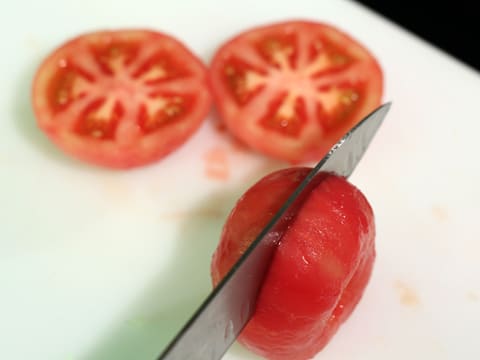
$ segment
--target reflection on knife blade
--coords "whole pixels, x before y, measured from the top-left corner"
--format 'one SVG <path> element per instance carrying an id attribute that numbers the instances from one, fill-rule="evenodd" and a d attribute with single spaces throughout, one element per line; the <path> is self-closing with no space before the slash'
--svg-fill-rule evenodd
<path id="1" fill-rule="evenodd" d="M 294 215 L 306 196 L 314 185 L 312 181 L 319 172 L 331 172 L 344 177 L 349 177 L 364 154 L 390 108 L 390 102 L 375 110 L 343 137 L 315 167 L 302 182 L 249 247 L 221 282 L 209 295 L 160 356 L 157 360 L 203 360 L 207 359 L 216 360 L 221 358 L 235 340 L 254 312 L 256 299 L 276 246 L 281 238 L 290 220 Z"/>

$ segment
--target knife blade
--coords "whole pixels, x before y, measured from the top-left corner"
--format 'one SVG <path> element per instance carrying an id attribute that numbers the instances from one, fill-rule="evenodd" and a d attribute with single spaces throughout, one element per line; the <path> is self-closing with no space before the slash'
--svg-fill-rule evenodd
<path id="1" fill-rule="evenodd" d="M 315 186 L 313 180 L 320 171 L 333 173 L 348 178 L 352 173 L 362 157 L 389 110 L 392 103 L 386 103 L 368 115 L 335 144 L 327 154 L 312 170 L 297 188 L 223 279 L 211 292 L 193 315 L 178 333 L 157 360 L 217 360 L 221 358 L 235 340 L 254 312 L 256 299 L 276 246 L 280 240 L 289 222 L 307 194 L 311 187 Z"/>

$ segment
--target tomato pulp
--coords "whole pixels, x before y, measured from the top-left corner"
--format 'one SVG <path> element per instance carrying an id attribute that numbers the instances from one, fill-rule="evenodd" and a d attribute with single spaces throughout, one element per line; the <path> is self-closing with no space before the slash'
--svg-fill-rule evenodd
<path id="1" fill-rule="evenodd" d="M 180 42 L 169 35 L 146 30 L 117 30 L 95 32 L 82 35 L 65 43 L 48 56 L 38 69 L 33 84 L 32 102 L 38 125 L 58 147 L 75 157 L 94 164 L 115 168 L 128 168 L 154 162 L 173 151 L 188 139 L 200 125 L 210 109 L 211 100 L 206 79 L 206 69 L 200 60 Z"/>
<path id="2" fill-rule="evenodd" d="M 228 130 L 237 138 L 252 148 L 269 156 L 284 160 L 292 164 L 319 160 L 351 128 L 380 104 L 383 88 L 383 78 L 381 68 L 372 54 L 357 41 L 334 27 L 325 24 L 302 21 L 291 21 L 252 29 L 240 34 L 219 48 L 215 55 L 210 68 L 209 78 L 213 94 L 220 116 Z"/>
<path id="3" fill-rule="evenodd" d="M 360 300 L 371 274 L 375 256 L 375 228 L 372 208 L 360 191 L 343 178 L 328 174 L 320 174 L 319 181 L 304 201 L 281 239 L 261 289 L 254 314 L 240 335 L 239 341 L 254 352 L 269 359 L 280 360 L 298 360 L 309 359 L 319 352 L 329 341 L 343 322 L 347 319 Z M 225 223 L 219 244 L 214 254 L 211 265 L 212 282 L 216 286 L 293 191 L 307 175 L 311 168 L 292 168 L 278 171 L 266 176 L 248 190 L 239 200 Z"/>

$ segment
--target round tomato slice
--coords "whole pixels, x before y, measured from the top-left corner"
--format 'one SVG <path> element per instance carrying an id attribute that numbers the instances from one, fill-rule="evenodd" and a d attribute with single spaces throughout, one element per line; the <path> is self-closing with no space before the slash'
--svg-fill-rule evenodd
<path id="1" fill-rule="evenodd" d="M 320 174 L 314 179 L 316 183 L 288 225 L 275 252 L 258 297 L 254 314 L 239 336 L 239 341 L 252 351 L 268 359 L 277 360 L 309 360 L 324 348 L 337 331 L 340 325 L 346 321 L 360 300 L 369 281 L 375 257 L 375 228 L 373 212 L 367 200 L 359 190 L 343 178 L 328 174 Z M 212 258 L 211 269 L 213 285 L 218 284 L 295 189 L 311 170 L 307 168 L 292 168 L 278 171 L 266 176 L 254 185 L 239 199 L 224 226 L 219 244 Z"/>
<path id="2" fill-rule="evenodd" d="M 115 168 L 128 168 L 153 162 L 167 155 L 188 139 L 200 125 L 210 109 L 211 101 L 206 78 L 206 69 L 200 60 L 180 42 L 168 35 L 146 30 L 119 30 L 88 33 L 71 40 L 57 49 L 41 64 L 34 79 L 32 101 L 38 124 L 53 142 L 67 153 L 90 163 Z"/>
<path id="3" fill-rule="evenodd" d="M 331 26 L 319 23 L 300 21 L 292 21 L 252 29 L 241 34 L 229 41 L 218 50 L 212 62 L 209 77 L 214 97 L 220 115 L 229 131 L 248 146 L 265 154 L 294 164 L 319 160 L 349 130 L 365 116 L 381 103 L 383 80 L 381 68 L 369 51 L 351 37 Z"/>

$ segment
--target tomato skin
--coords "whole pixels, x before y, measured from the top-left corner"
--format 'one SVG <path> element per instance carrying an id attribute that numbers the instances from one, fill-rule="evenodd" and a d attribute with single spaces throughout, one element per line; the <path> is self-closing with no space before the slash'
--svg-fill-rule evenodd
<path id="1" fill-rule="evenodd" d="M 375 257 L 374 239 L 375 235 L 374 214 L 368 202 L 361 192 L 343 178 L 329 174 L 319 174 L 320 180 L 303 203 L 281 240 L 275 253 L 258 298 L 255 313 L 242 332 L 238 340 L 249 349 L 265 358 L 277 360 L 295 360 L 310 359 L 326 345 L 342 323 L 347 319 L 359 301 L 370 278 Z M 211 266 L 212 281 L 215 286 L 223 277 L 293 190 L 309 172 L 310 168 L 291 168 L 267 175 L 248 190 L 239 200 L 225 223 L 220 242 L 213 256 Z"/>
<path id="2" fill-rule="evenodd" d="M 299 20 L 265 25 L 246 30 L 223 44 L 217 51 L 211 63 L 209 74 L 209 80 L 217 109 L 221 119 L 231 134 L 253 150 L 294 165 L 319 161 L 341 137 L 364 117 L 380 105 L 383 92 L 383 73 L 378 61 L 363 45 L 344 32 L 328 24 Z M 322 59 L 322 54 L 314 49 L 317 41 L 323 42 L 326 55 Z M 275 50 L 282 54 L 275 64 Z"/>
<path id="3" fill-rule="evenodd" d="M 85 162 L 109 168 L 127 169 L 153 163 L 168 155 L 188 140 L 200 126 L 210 110 L 212 101 L 206 77 L 206 67 L 186 46 L 170 35 L 145 29 L 120 29 L 108 31 L 100 31 L 82 34 L 65 42 L 49 54 L 40 65 L 33 80 L 32 89 L 32 103 L 38 126 L 56 146 L 66 153 Z"/>

